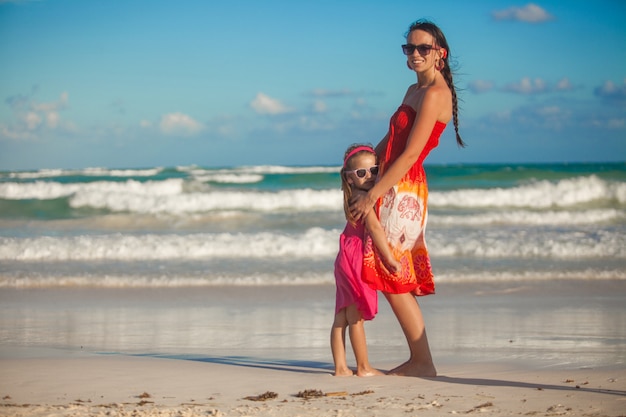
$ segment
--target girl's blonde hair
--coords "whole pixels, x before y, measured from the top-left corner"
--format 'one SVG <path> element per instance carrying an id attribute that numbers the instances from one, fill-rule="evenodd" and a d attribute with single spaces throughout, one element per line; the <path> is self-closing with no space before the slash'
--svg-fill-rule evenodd
<path id="1" fill-rule="evenodd" d="M 348 148 L 344 154 L 344 162 L 340 172 L 341 180 L 341 188 L 343 192 L 343 200 L 344 212 L 346 220 L 353 225 L 356 223 L 356 219 L 351 214 L 349 208 L 352 195 L 352 186 L 348 183 L 346 171 L 348 170 L 349 164 L 354 157 L 363 153 L 372 153 L 377 158 L 375 150 L 371 144 L 353 144 Z M 354 151 L 358 148 L 364 148 L 355 152 Z"/>

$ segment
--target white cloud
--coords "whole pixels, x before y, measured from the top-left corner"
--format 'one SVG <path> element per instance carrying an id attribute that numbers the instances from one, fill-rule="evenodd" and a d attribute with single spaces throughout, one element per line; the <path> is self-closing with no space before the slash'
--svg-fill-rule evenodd
<path id="1" fill-rule="evenodd" d="M 610 129 L 623 129 L 626 125 L 626 120 L 622 118 L 621 119 L 615 118 L 611 119 L 609 119 L 607 123 L 607 127 Z"/>
<path id="2" fill-rule="evenodd" d="M 71 131 L 75 130 L 75 126 L 70 123 L 61 121 L 60 112 L 66 109 L 69 104 L 69 96 L 67 92 L 60 93 L 59 100 L 48 102 L 39 102 L 33 99 L 32 96 L 19 95 L 8 97 L 5 101 L 10 108 L 13 114 L 14 122 L 8 125 L 3 123 L 0 130 L 0 138 L 19 139 L 36 139 L 43 130 L 51 131 L 62 128 L 67 131 Z M 33 94 L 38 89 L 34 88 Z"/>
<path id="3" fill-rule="evenodd" d="M 30 129 L 31 131 L 36 129 L 40 126 L 42 122 L 42 118 L 38 113 L 34 112 L 28 112 L 21 115 L 21 120 L 29 131 Z"/>
<path id="4" fill-rule="evenodd" d="M 58 126 L 59 122 L 59 114 L 56 112 L 48 112 L 46 115 L 46 122 L 47 126 L 53 129 L 54 129 Z"/>
<path id="5" fill-rule="evenodd" d="M 626 78 L 622 85 L 617 85 L 611 81 L 607 81 L 601 86 L 594 89 L 594 94 L 599 97 L 616 100 L 626 100 Z"/>
<path id="6" fill-rule="evenodd" d="M 493 89 L 494 85 L 493 82 L 482 80 L 477 80 L 470 82 L 468 86 L 470 91 L 471 91 L 477 94 L 484 93 L 489 91 Z"/>
<path id="7" fill-rule="evenodd" d="M 321 100 L 315 100 L 313 103 L 313 111 L 316 113 L 325 113 L 327 110 L 327 106 L 325 102 Z"/>
<path id="8" fill-rule="evenodd" d="M 564 78 L 558 82 L 556 86 L 556 90 L 561 91 L 570 91 L 574 89 L 574 87 L 571 83 L 568 78 Z"/>
<path id="9" fill-rule="evenodd" d="M 501 88 L 501 91 L 526 95 L 573 91 L 578 88 L 572 84 L 568 78 L 563 78 L 555 84 L 551 84 L 540 78 L 531 79 L 530 77 L 524 77 L 519 81 L 510 83 Z M 479 92 L 474 90 L 478 87 L 470 85 L 470 91 Z"/>
<path id="10" fill-rule="evenodd" d="M 33 101 L 31 102 L 31 106 L 33 110 L 40 112 L 56 112 L 63 109 L 67 108 L 69 100 L 68 92 L 63 92 L 57 101 L 50 102 L 44 103 L 40 103 Z"/>
<path id="11" fill-rule="evenodd" d="M 203 130 L 203 125 L 195 120 L 191 117 L 180 112 L 164 114 L 159 121 L 159 128 L 161 132 L 167 135 L 178 135 L 191 136 Z"/>
<path id="12" fill-rule="evenodd" d="M 551 105 L 553 106 L 546 106 L 538 108 L 537 111 L 540 114 L 548 115 L 561 113 L 561 109 L 557 106 Z"/>
<path id="13" fill-rule="evenodd" d="M 538 78 L 531 80 L 528 76 L 518 82 L 509 84 L 504 87 L 502 91 L 512 92 L 522 94 L 530 94 L 543 93 L 548 91 L 548 88 L 546 84 L 542 79 Z"/>
<path id="14" fill-rule="evenodd" d="M 507 9 L 492 12 L 492 16 L 497 20 L 509 20 L 520 21 L 530 23 L 539 23 L 555 19 L 555 18 L 537 4 L 530 3 L 523 7 L 519 7 L 513 6 Z"/>
<path id="15" fill-rule="evenodd" d="M 258 93 L 254 100 L 249 104 L 257 113 L 262 114 L 267 114 L 274 115 L 288 113 L 293 111 L 292 109 L 286 106 L 278 100 L 270 97 L 262 93 Z"/>

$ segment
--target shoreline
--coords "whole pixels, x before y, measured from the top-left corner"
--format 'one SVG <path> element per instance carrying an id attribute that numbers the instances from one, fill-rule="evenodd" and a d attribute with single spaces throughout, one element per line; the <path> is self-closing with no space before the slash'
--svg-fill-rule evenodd
<path id="1" fill-rule="evenodd" d="M 0 416 L 176 416 L 197 415 L 220 416 L 375 416 L 467 414 L 478 413 L 495 416 L 532 415 L 564 415 L 623 416 L 626 408 L 626 310 L 626 281 L 543 281 L 455 284 L 439 283 L 436 295 L 420 298 L 432 351 L 439 376 L 431 379 L 390 376 L 363 378 L 330 376 L 333 370 L 328 338 L 334 307 L 334 285 L 305 286 L 132 289 L 68 288 L 0 289 Z M 371 362 L 379 369 L 388 370 L 407 359 L 406 343 L 389 306 L 380 296 L 378 317 L 365 324 Z M 276 392 L 277 397 L 258 402 L 245 398 Z M 320 391 L 325 395 L 304 399 L 297 393 Z M 349 365 L 353 366 L 353 354 L 348 351 Z"/>

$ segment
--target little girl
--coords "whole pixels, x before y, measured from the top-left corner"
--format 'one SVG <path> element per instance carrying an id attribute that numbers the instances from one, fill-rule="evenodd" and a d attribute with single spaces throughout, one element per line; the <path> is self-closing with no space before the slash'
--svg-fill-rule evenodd
<path id="1" fill-rule="evenodd" d="M 349 210 L 349 201 L 354 192 L 359 191 L 367 192 L 375 183 L 378 168 L 375 150 L 369 145 L 353 145 L 345 152 L 344 163 L 341 171 L 342 187 L 344 195 L 344 210 L 347 221 L 345 228 L 340 237 L 340 248 L 335 263 L 336 297 L 336 312 L 330 338 L 336 376 L 354 375 L 347 365 L 345 349 L 345 331 L 348 326 L 350 340 L 356 359 L 357 367 L 356 376 L 367 376 L 382 375 L 382 373 L 369 365 L 364 327 L 364 320 L 372 320 L 377 312 L 377 292 L 362 281 L 361 276 L 366 228 L 384 264 L 390 272 L 394 273 L 400 269 L 400 265 L 393 255 L 381 225 L 373 209 L 365 219 L 365 223 L 355 221 Z"/>

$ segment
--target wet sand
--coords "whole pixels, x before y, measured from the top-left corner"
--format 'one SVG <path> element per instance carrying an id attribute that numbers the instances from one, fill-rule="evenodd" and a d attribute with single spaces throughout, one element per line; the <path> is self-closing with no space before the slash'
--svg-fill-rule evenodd
<path id="1" fill-rule="evenodd" d="M 332 378 L 332 360 L 327 342 L 333 313 L 334 286 L 220 287 L 143 289 L 62 288 L 0 289 L 0 415 L 48 416 L 141 415 L 377 416 L 466 414 L 509 415 L 572 415 L 621 416 L 626 406 L 626 287 L 626 282 L 601 280 L 440 284 L 436 295 L 420 299 L 439 376 L 435 378 L 375 377 Z M 371 362 L 382 370 L 390 369 L 408 358 L 402 333 L 382 296 L 378 317 L 366 326 Z"/>

